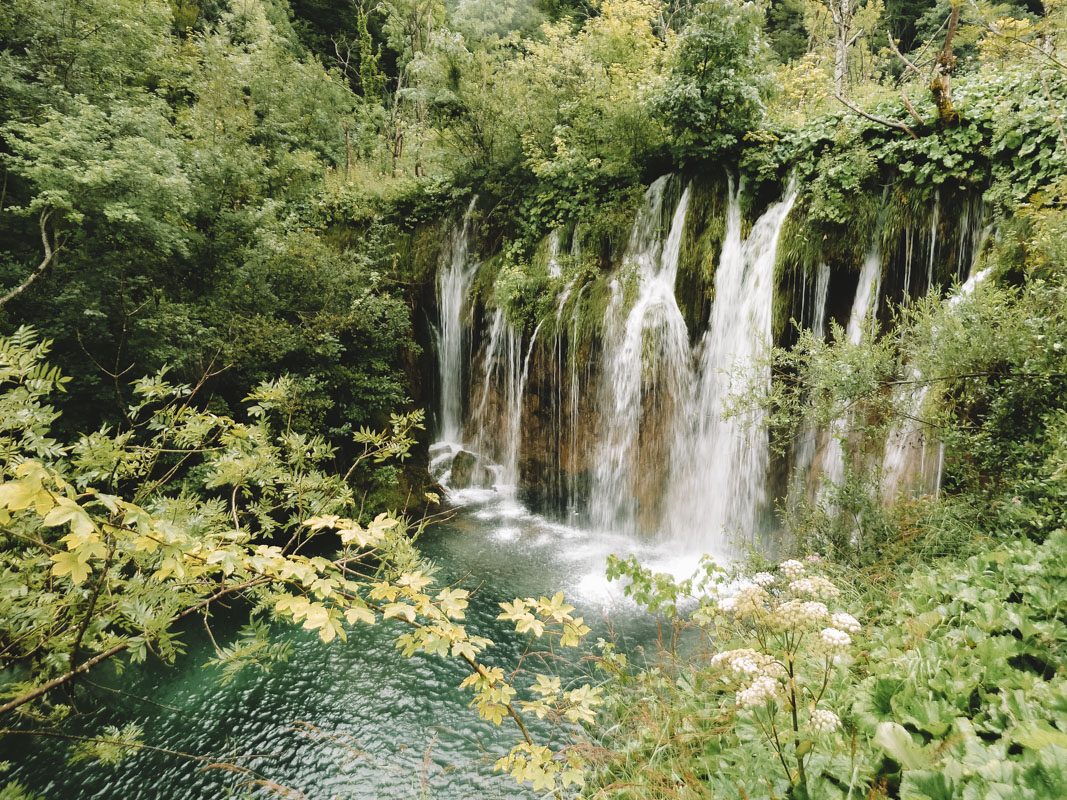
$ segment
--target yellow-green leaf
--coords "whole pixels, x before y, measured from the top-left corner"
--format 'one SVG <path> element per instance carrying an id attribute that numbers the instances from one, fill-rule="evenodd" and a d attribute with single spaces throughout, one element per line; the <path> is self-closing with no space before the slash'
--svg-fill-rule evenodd
<path id="1" fill-rule="evenodd" d="M 402 618 L 412 623 L 415 621 L 416 612 L 414 607 L 401 603 L 389 603 L 383 607 L 383 615 L 385 619 L 394 618 Z"/>
<path id="2" fill-rule="evenodd" d="M 79 554 L 71 552 L 60 552 L 50 557 L 53 562 L 52 573 L 58 577 L 69 576 L 72 582 L 76 585 L 83 583 L 88 577 L 91 572 L 91 568 L 86 561 L 81 558 Z"/>
<path id="3" fill-rule="evenodd" d="M 45 516 L 42 523 L 45 527 L 54 527 L 69 523 L 73 533 L 84 536 L 91 534 L 95 531 L 96 527 L 88 513 L 74 501 L 65 497 L 59 497 L 56 501 L 54 506 Z"/>

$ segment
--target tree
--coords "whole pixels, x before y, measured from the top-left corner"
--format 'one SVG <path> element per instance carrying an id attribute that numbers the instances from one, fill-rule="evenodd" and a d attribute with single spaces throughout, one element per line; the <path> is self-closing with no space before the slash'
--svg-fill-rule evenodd
<path id="1" fill-rule="evenodd" d="M 128 429 L 103 429 L 63 443 L 51 435 L 57 413 L 50 400 L 69 380 L 45 361 L 51 344 L 25 327 L 0 342 L 0 613 L 0 735 L 41 733 L 52 736 L 71 708 L 50 698 L 105 661 L 124 655 L 136 662 L 155 656 L 172 663 L 182 652 L 175 626 L 198 615 L 208 627 L 214 603 L 242 598 L 255 619 L 290 621 L 316 633 L 324 643 L 346 638 L 349 627 L 397 620 L 403 627 L 395 642 L 406 657 L 416 653 L 456 659 L 470 670 L 461 687 L 472 690 L 471 706 L 487 721 L 513 720 L 522 739 L 496 766 L 541 789 L 581 782 L 581 758 L 569 749 L 554 751 L 535 742 L 519 711 L 578 722 L 591 720 L 601 691 L 587 684 L 564 691 L 558 679 L 538 674 L 528 692 L 537 699 L 518 702 L 519 690 L 501 668 L 483 663 L 480 656 L 493 642 L 463 627 L 469 592 L 457 587 L 433 588 L 432 568 L 421 559 L 401 517 L 384 514 L 364 519 L 350 480 L 362 463 L 383 466 L 406 459 L 422 421 L 421 412 L 393 417 L 386 433 L 361 429 L 351 437 L 360 450 L 343 475 L 330 469 L 337 451 L 324 437 L 299 434 L 290 427 L 299 399 L 291 378 L 262 383 L 249 397 L 243 422 L 202 409 L 198 396 L 203 386 L 171 384 L 163 372 L 137 381 Z M 519 598 L 503 604 L 500 617 L 535 638 L 549 637 L 565 648 L 578 646 L 590 630 L 559 593 L 551 598 Z M 262 646 L 218 647 L 216 663 L 230 674 L 282 654 L 267 644 L 268 626 L 254 624 L 243 633 Z M 108 735 L 116 758 L 142 747 L 139 729 Z"/>
<path id="2" fill-rule="evenodd" d="M 656 106 L 663 114 L 673 134 L 673 146 L 682 160 L 703 160 L 723 156 L 736 148 L 745 132 L 755 127 L 762 116 L 767 82 L 764 67 L 767 61 L 767 48 L 764 42 L 762 12 L 756 5 L 733 0 L 708 0 L 698 6 L 692 18 L 682 32 L 670 71 L 656 98 Z"/>
<path id="3" fill-rule="evenodd" d="M 863 32 L 853 32 L 854 9 L 851 0 L 827 0 L 834 26 L 834 68 L 833 72 L 835 93 L 842 97 L 847 96 L 848 62 L 849 49 Z"/>

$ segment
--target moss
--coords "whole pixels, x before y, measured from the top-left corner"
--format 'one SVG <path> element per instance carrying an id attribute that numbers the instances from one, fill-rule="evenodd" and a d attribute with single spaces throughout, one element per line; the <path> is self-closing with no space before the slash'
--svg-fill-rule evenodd
<path id="1" fill-rule="evenodd" d="M 609 271 L 618 263 L 629 239 L 635 214 L 643 196 L 644 186 L 637 185 L 621 192 L 609 202 L 590 209 L 577 220 L 575 234 L 579 241 L 579 249 L 582 254 L 594 256 L 600 270 Z"/>
<path id="2" fill-rule="evenodd" d="M 392 258 L 392 264 L 394 271 L 416 285 L 430 284 L 434 281 L 447 239 L 442 223 L 419 225 L 410 232 L 398 234 L 395 238 L 395 245 Z"/>
<path id="3" fill-rule="evenodd" d="M 477 304 L 484 306 L 490 305 L 494 297 L 494 287 L 501 270 L 507 262 L 507 257 L 502 251 L 482 259 L 472 285 L 472 297 Z"/>
<path id="4" fill-rule="evenodd" d="M 714 294 L 714 277 L 725 234 L 728 186 L 725 177 L 717 179 L 694 179 L 691 185 L 690 202 L 676 285 L 678 301 L 691 336 L 696 336 L 707 320 Z"/>

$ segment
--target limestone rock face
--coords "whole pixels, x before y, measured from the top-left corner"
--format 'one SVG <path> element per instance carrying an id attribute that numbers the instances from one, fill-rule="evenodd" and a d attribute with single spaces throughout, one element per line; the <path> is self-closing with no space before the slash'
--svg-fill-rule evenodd
<path id="1" fill-rule="evenodd" d="M 467 450 L 459 450 L 453 458 L 449 483 L 450 487 L 456 489 L 463 489 L 480 486 L 486 486 L 492 484 L 492 474 L 479 456 Z"/>

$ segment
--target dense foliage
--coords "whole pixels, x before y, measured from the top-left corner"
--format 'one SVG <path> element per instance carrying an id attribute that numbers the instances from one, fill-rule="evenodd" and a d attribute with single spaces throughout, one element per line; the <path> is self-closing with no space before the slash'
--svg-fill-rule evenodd
<path id="1" fill-rule="evenodd" d="M 1067 35 L 1064 2 L 627 0 L 9 0 L 0 10 L 0 732 L 61 734 L 71 709 L 58 689 L 109 657 L 173 660 L 182 654 L 175 626 L 232 594 L 250 609 L 253 624 L 216 650 L 223 676 L 285 656 L 265 620 L 296 621 L 329 643 L 355 624 L 398 619 L 400 650 L 456 659 L 469 667 L 473 706 L 486 720 L 515 722 L 522 740 L 496 766 L 541 791 L 605 797 L 900 798 L 1059 798 L 1067 795 L 1065 559 L 1067 552 Z M 639 667 L 602 642 L 598 685 L 513 675 L 480 659 L 490 640 L 462 626 L 466 589 L 433 587 L 402 513 L 439 500 L 405 458 L 420 448 L 433 273 L 441 224 L 470 202 L 482 223 L 480 300 L 530 331 L 554 313 L 563 283 L 575 289 L 575 329 L 592 328 L 643 184 L 670 170 L 704 181 L 693 206 L 706 216 L 691 248 L 689 316 L 699 323 L 721 234 L 720 177 L 744 181 L 746 212 L 755 212 L 793 180 L 799 191 L 776 265 L 782 286 L 823 266 L 849 275 L 873 246 L 891 250 L 935 209 L 981 205 L 995 235 L 976 251 L 981 284 L 950 289 L 965 273 L 931 265 L 925 300 L 906 285 L 860 337 L 793 331 L 785 302 L 776 309 L 773 389 L 762 402 L 783 457 L 800 430 L 829 427 L 850 452 L 844 482 L 781 508 L 796 559 L 679 584 L 625 561 L 611 569 L 675 634 L 655 664 Z M 946 467 L 936 497 L 888 490 L 871 453 L 916 420 L 935 429 Z M 534 638 L 576 647 L 590 630 L 559 595 L 504 603 L 501 619 Z M 133 727 L 85 743 L 74 755 L 115 761 L 145 743 Z M 544 237 L 563 228 L 580 246 L 550 274 Z M 523 715 L 560 722 L 566 745 L 539 743 Z"/>

